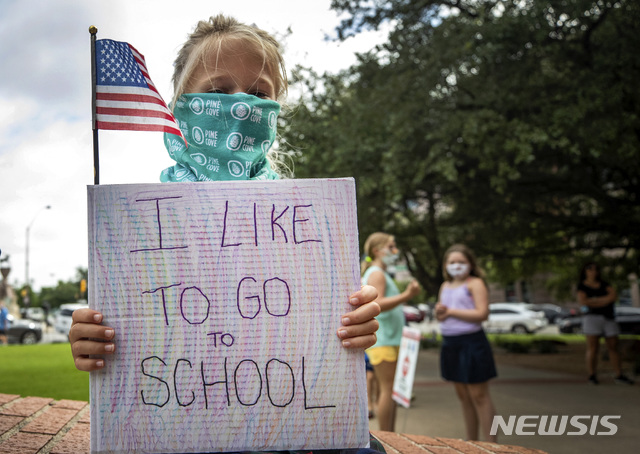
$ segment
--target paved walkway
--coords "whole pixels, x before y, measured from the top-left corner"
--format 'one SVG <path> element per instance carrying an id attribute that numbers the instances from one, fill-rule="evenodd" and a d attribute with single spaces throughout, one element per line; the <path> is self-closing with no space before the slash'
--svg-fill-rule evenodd
<path id="1" fill-rule="evenodd" d="M 637 453 L 640 440 L 640 385 L 628 386 L 613 384 L 612 380 L 605 380 L 598 386 L 589 385 L 582 376 L 535 370 L 512 366 L 498 366 L 498 377 L 491 382 L 491 393 L 498 414 L 508 421 L 508 416 L 541 416 L 546 415 L 589 416 L 578 421 L 586 425 L 587 435 L 516 435 L 515 429 L 511 435 L 505 435 L 499 430 L 499 443 L 521 446 L 553 453 L 572 454 L 605 453 L 626 454 Z M 464 438 L 465 434 L 460 407 L 452 385 L 443 381 L 439 374 L 439 358 L 437 349 L 420 351 L 414 387 L 415 398 L 409 409 L 398 408 L 396 431 L 403 433 L 455 439 Z M 606 415 L 615 415 L 621 418 L 609 420 L 618 427 L 614 435 L 589 435 L 594 416 L 602 417 Z M 612 431 L 598 422 L 595 431 L 606 432 Z M 524 427 L 525 432 L 537 432 L 537 425 Z M 568 422 L 566 433 L 579 431 Z M 371 430 L 378 430 L 377 422 L 374 418 L 370 424 Z M 525 422 L 535 424 L 536 418 L 529 418 Z"/>

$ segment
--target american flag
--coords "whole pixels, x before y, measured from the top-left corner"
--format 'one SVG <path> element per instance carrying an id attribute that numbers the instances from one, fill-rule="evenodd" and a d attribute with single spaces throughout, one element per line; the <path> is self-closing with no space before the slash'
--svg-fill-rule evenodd
<path id="1" fill-rule="evenodd" d="M 128 43 L 115 41 L 107 39 L 96 40 L 96 129 L 120 130 L 161 131 L 183 136 L 174 117 L 151 80 L 146 67 L 144 56 Z"/>

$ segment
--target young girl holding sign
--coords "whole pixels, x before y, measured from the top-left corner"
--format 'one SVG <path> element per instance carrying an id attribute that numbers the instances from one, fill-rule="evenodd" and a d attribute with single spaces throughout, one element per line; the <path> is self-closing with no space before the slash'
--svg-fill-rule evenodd
<path id="1" fill-rule="evenodd" d="M 286 73 L 278 42 L 263 30 L 242 24 L 231 18 L 218 16 L 200 22 L 180 51 L 176 60 L 173 80 L 175 93 L 171 105 L 175 117 L 189 145 L 188 153 L 182 138 L 165 133 L 165 146 L 176 164 L 161 173 L 161 182 L 216 181 L 239 179 L 279 179 L 277 165 L 267 157 L 276 135 L 276 124 L 281 105 L 276 101 L 283 98 L 287 91 Z M 103 356 L 111 354 L 116 350 L 114 328 L 102 325 L 103 314 L 90 309 L 74 311 L 69 337 L 76 368 L 83 371 L 101 370 L 105 364 Z M 344 348 L 367 348 L 375 343 L 378 323 L 374 318 L 380 311 L 379 305 L 373 301 L 377 295 L 375 288 L 364 285 L 361 290 L 349 296 L 349 302 L 355 309 L 344 315 L 337 333 Z M 243 121 L 255 114 L 269 121 Z M 260 146 L 262 153 L 253 151 L 255 146 Z"/>
<path id="2" fill-rule="evenodd" d="M 487 441 L 496 441 L 496 436 L 489 434 L 495 411 L 489 392 L 488 380 L 497 375 L 490 345 L 480 323 L 488 318 L 488 292 L 483 280 L 483 271 L 477 266 L 473 252 L 466 246 L 459 244 L 451 246 L 446 252 L 443 261 L 443 274 L 445 281 L 440 288 L 439 301 L 435 307 L 435 314 L 440 326 L 443 339 L 441 354 L 441 373 L 444 379 L 454 382 L 456 392 L 462 406 L 468 440 L 478 440 L 478 423 Z"/>

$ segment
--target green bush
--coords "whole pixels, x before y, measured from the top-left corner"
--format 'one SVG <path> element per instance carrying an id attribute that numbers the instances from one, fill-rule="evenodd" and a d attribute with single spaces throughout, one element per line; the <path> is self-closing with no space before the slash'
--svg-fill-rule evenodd
<path id="1" fill-rule="evenodd" d="M 496 334 L 488 336 L 494 346 L 502 348 L 511 353 L 528 353 L 532 351 L 539 353 L 557 353 L 559 345 L 565 345 L 570 342 L 575 342 L 577 341 L 584 342 L 584 337 L 582 336 L 578 339 L 570 338 L 565 338 L 565 336 L 545 335 L 526 336 L 514 334 Z"/>

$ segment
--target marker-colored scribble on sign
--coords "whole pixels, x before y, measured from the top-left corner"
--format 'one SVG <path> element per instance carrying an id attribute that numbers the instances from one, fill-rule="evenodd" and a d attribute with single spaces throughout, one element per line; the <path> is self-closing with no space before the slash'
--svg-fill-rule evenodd
<path id="1" fill-rule="evenodd" d="M 354 180 L 350 179 L 89 186 L 89 305 L 104 314 L 104 323 L 116 329 L 116 352 L 102 371 L 91 373 L 91 452 L 197 452 L 350 448 L 368 445 L 368 426 L 363 352 L 343 349 L 336 335 L 341 316 L 351 309 L 347 297 L 359 288 L 358 243 Z"/>

